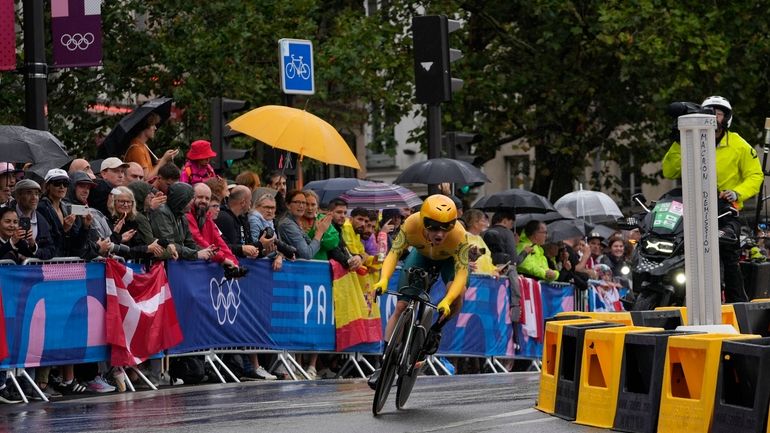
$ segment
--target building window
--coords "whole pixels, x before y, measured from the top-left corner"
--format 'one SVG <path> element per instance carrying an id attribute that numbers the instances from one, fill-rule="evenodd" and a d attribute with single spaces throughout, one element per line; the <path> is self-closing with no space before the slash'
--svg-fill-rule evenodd
<path id="1" fill-rule="evenodd" d="M 529 190 L 531 187 L 530 164 L 529 155 L 517 155 L 515 156 L 510 156 L 506 157 L 508 176 L 508 188 L 520 188 Z"/>

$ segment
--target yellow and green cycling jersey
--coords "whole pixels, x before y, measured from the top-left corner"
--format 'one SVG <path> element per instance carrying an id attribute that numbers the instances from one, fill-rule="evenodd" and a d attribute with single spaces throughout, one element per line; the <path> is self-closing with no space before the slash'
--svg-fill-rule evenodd
<path id="1" fill-rule="evenodd" d="M 433 261 L 444 261 L 451 258 L 454 264 L 454 277 L 447 290 L 445 300 L 450 304 L 464 292 L 469 273 L 468 268 L 468 255 L 469 245 L 464 227 L 458 223 L 447 233 L 445 239 L 438 245 L 433 246 L 426 236 L 426 231 L 421 214 L 419 212 L 409 216 L 401 226 L 394 240 L 391 248 L 382 266 L 381 280 L 389 280 L 395 270 L 398 259 L 409 246 L 413 247 L 417 253 Z"/>

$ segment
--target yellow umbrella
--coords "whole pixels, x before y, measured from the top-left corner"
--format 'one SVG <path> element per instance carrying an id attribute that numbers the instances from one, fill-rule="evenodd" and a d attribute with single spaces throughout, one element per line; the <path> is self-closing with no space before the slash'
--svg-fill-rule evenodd
<path id="1" fill-rule="evenodd" d="M 358 161 L 348 145 L 334 127 L 322 119 L 304 110 L 283 106 L 268 105 L 250 111 L 236 118 L 228 124 L 232 129 L 255 138 L 273 147 L 293 152 L 299 154 L 300 158 L 307 157 L 329 164 L 336 164 L 361 169 Z"/>

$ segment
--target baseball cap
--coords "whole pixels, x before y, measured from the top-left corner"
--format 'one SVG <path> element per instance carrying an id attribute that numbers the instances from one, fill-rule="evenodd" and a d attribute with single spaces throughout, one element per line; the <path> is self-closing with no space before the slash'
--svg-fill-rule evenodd
<path id="1" fill-rule="evenodd" d="M 14 191 L 15 192 L 23 190 L 35 189 L 41 191 L 40 185 L 36 182 L 30 179 L 23 179 L 15 184 Z"/>
<path id="2" fill-rule="evenodd" d="M 97 185 L 86 172 L 81 171 L 77 171 L 72 173 L 71 182 L 75 184 L 86 184 L 93 188 Z"/>
<path id="3" fill-rule="evenodd" d="M 108 169 L 125 168 L 129 167 L 129 164 L 125 163 L 120 159 L 116 157 L 110 157 L 103 160 L 100 167 L 100 172 Z"/>
<path id="4" fill-rule="evenodd" d="M 45 182 L 47 183 L 52 182 L 58 180 L 69 180 L 69 176 L 65 170 L 56 168 L 58 169 L 52 169 L 48 171 L 45 177 Z"/>

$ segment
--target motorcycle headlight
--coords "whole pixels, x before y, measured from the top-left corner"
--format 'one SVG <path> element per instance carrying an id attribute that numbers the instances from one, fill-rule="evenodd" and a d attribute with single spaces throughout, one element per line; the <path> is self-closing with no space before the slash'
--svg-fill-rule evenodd
<path id="1" fill-rule="evenodd" d="M 649 254 L 670 254 L 674 252 L 674 243 L 669 241 L 662 240 L 656 239 L 649 239 L 645 241 L 644 250 Z"/>
<path id="2" fill-rule="evenodd" d="M 680 272 L 676 274 L 674 278 L 675 282 L 680 285 L 684 285 L 686 281 L 686 276 L 684 272 Z"/>

